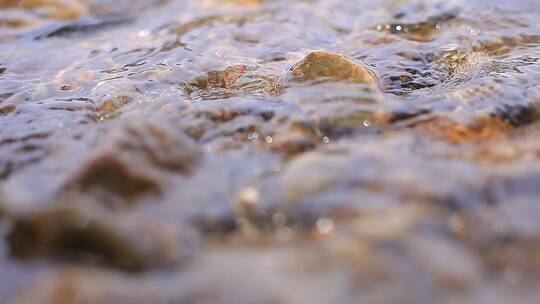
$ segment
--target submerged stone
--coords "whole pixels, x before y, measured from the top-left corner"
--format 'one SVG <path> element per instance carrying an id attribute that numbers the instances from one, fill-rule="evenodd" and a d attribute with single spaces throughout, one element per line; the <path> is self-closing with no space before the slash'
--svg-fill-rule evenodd
<path id="1" fill-rule="evenodd" d="M 13 217 L 13 225 L 7 237 L 11 254 L 16 257 L 24 259 L 33 258 L 67 258 L 90 262 L 96 260 L 108 265 L 129 270 L 140 270 L 153 267 L 169 266 L 177 263 L 185 251 L 182 239 L 175 229 L 165 225 L 134 218 L 107 213 L 95 208 L 90 208 L 80 205 L 64 205 Z"/>
<path id="2" fill-rule="evenodd" d="M 457 144 L 476 142 L 500 138 L 514 130 L 511 124 L 497 117 L 481 117 L 471 124 L 462 123 L 443 117 L 436 117 L 431 121 L 419 127 L 423 129 L 429 134 L 435 137 Z"/>
<path id="3" fill-rule="evenodd" d="M 318 83 L 325 82 L 335 82 L 342 81 L 354 83 L 361 83 L 371 85 L 377 85 L 377 80 L 373 73 L 365 67 L 342 56 L 323 52 L 312 52 L 306 56 L 303 60 L 291 68 L 289 81 L 296 83 L 307 82 L 314 82 Z"/>
<path id="4" fill-rule="evenodd" d="M 338 155 L 333 155 L 330 157 L 321 153 L 313 152 L 304 154 L 290 162 L 280 177 L 280 183 L 283 188 L 286 199 L 292 202 L 298 202 L 312 195 L 323 192 L 334 187 L 345 179 L 350 165 L 345 158 Z"/>
<path id="5" fill-rule="evenodd" d="M 219 98 L 226 98 L 234 95 L 236 81 L 248 70 L 245 66 L 234 66 L 232 67 L 228 67 L 222 70 L 210 71 L 207 75 L 194 78 L 192 81 L 184 83 L 184 90 L 187 95 L 193 98 L 212 99 L 212 97 Z"/>
<path id="6" fill-rule="evenodd" d="M 133 102 L 133 97 L 129 96 L 117 96 L 117 97 L 105 100 L 97 110 L 98 116 L 98 121 L 102 121 L 113 118 L 117 117 L 119 110 Z"/>
<path id="7" fill-rule="evenodd" d="M 89 4 L 89 1 L 85 0 L 8 0 L 0 2 L 0 8 L 20 7 L 32 10 L 41 10 L 47 17 L 60 20 L 65 20 L 74 19 L 87 13 Z"/>
<path id="8" fill-rule="evenodd" d="M 279 84 L 279 77 L 272 75 L 260 75 L 251 68 L 243 65 L 239 66 L 231 66 L 220 70 L 210 71 L 206 75 L 197 77 L 190 81 L 183 84 L 185 93 L 192 99 L 220 99 L 229 98 L 239 94 L 255 94 L 259 93 L 271 95 L 278 95 L 281 91 Z"/>
<path id="9" fill-rule="evenodd" d="M 431 17 L 422 22 L 414 23 L 403 23 L 381 24 L 377 25 L 376 29 L 380 31 L 387 32 L 392 34 L 404 36 L 406 38 L 414 41 L 423 42 L 428 42 L 433 40 L 443 24 L 447 23 L 455 19 L 457 16 L 457 12 L 451 12 Z"/>
<path id="10" fill-rule="evenodd" d="M 154 176 L 148 174 L 148 172 L 138 170 L 128 161 L 123 159 L 114 152 L 98 155 L 85 164 L 85 168 L 78 178 L 76 178 L 75 187 L 79 188 L 82 192 L 99 192 L 104 191 L 118 196 L 129 201 L 137 199 L 149 194 L 157 194 L 161 193 L 160 181 Z"/>
<path id="11" fill-rule="evenodd" d="M 7 105 L 5 106 L 0 106 L 0 116 L 6 115 L 10 113 L 11 113 L 16 110 L 16 106 L 14 105 Z"/>
<path id="12" fill-rule="evenodd" d="M 127 124 L 121 127 L 110 135 L 104 143 L 93 153 L 80 171 L 68 186 L 68 190 L 79 190 L 83 192 L 96 194 L 100 196 L 112 196 L 129 201 L 135 201 L 149 195 L 161 194 L 166 179 L 160 169 L 170 173 L 183 174 L 190 174 L 200 161 L 202 153 L 193 140 L 179 130 L 175 130 L 165 124 L 151 123 L 146 123 L 141 125 Z"/>

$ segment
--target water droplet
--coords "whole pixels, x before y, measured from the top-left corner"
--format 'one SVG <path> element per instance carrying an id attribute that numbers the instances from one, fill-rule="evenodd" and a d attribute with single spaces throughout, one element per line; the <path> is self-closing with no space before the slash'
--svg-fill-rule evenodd
<path id="1" fill-rule="evenodd" d="M 146 30 L 143 30 L 138 32 L 138 36 L 141 38 L 144 38 L 150 36 L 150 31 Z"/>
<path id="2" fill-rule="evenodd" d="M 239 199 L 243 202 L 247 204 L 253 205 L 258 203 L 260 198 L 260 194 L 258 190 L 254 188 L 250 187 L 244 189 L 240 191 L 239 195 Z"/>
<path id="3" fill-rule="evenodd" d="M 322 234 L 329 234 L 333 232 L 335 228 L 335 225 L 333 220 L 328 218 L 320 218 L 322 219 L 318 219 L 316 224 L 318 231 Z"/>
<path id="4" fill-rule="evenodd" d="M 249 139 L 247 140 L 253 141 L 257 141 L 259 138 L 259 133 L 255 132 L 251 133 L 250 133 L 247 138 Z"/>

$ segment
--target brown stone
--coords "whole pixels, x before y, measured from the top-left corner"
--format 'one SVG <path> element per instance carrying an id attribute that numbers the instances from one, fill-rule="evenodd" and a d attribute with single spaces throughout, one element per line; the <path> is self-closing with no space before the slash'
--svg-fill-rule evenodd
<path id="1" fill-rule="evenodd" d="M 421 128 L 425 130 L 429 134 L 435 137 L 443 139 L 456 144 L 461 144 L 480 141 L 500 138 L 509 133 L 514 129 L 510 124 L 499 118 L 495 117 L 484 117 L 477 119 L 474 123 L 470 124 L 460 123 L 444 117 L 437 117 L 425 124 L 422 124 Z"/>
<path id="2" fill-rule="evenodd" d="M 355 83 L 361 83 L 371 85 L 377 85 L 377 80 L 373 73 L 363 66 L 342 56 L 323 52 L 312 52 L 306 56 L 303 60 L 291 68 L 289 80 L 292 82 L 332 82 L 343 81 Z"/>
<path id="3" fill-rule="evenodd" d="M 154 267 L 173 265 L 181 259 L 184 249 L 181 243 L 182 239 L 174 228 L 142 219 L 116 215 L 83 205 L 64 205 L 13 217 L 13 226 L 7 238 L 11 254 L 21 259 L 61 257 L 90 262 L 99 261 L 105 264 L 124 269 L 133 270 L 139 270 Z"/>
<path id="4" fill-rule="evenodd" d="M 149 122 L 140 125 L 126 124 L 110 134 L 107 139 L 93 154 L 69 184 L 68 189 L 108 196 L 108 195 L 132 202 L 149 195 L 161 194 L 164 182 L 164 173 L 190 174 L 202 157 L 202 152 L 192 139 L 179 130 L 175 130 L 167 125 Z"/>

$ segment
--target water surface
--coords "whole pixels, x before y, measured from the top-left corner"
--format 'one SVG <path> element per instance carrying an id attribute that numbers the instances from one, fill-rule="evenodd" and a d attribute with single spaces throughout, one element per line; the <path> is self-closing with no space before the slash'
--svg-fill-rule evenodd
<path id="1" fill-rule="evenodd" d="M 478 303 L 536 303 L 538 298 L 540 238 L 540 146 L 538 142 L 540 93 L 540 7 L 535 0 L 372 1 L 312 0 L 176 0 L 76 0 L 36 1 L 0 0 L 0 219 L 3 235 L 0 245 L 0 298 L 17 303 Z"/>

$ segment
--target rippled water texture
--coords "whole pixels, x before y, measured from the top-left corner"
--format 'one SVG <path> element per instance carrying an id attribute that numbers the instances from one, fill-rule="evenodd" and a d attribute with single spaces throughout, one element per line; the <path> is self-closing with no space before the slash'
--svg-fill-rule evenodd
<path id="1" fill-rule="evenodd" d="M 540 296 L 540 69 L 540 6 L 537 0 L 350 0 L 0 0 L 0 300 L 9 304 L 224 303 L 360 303 L 372 304 L 537 303 Z"/>

